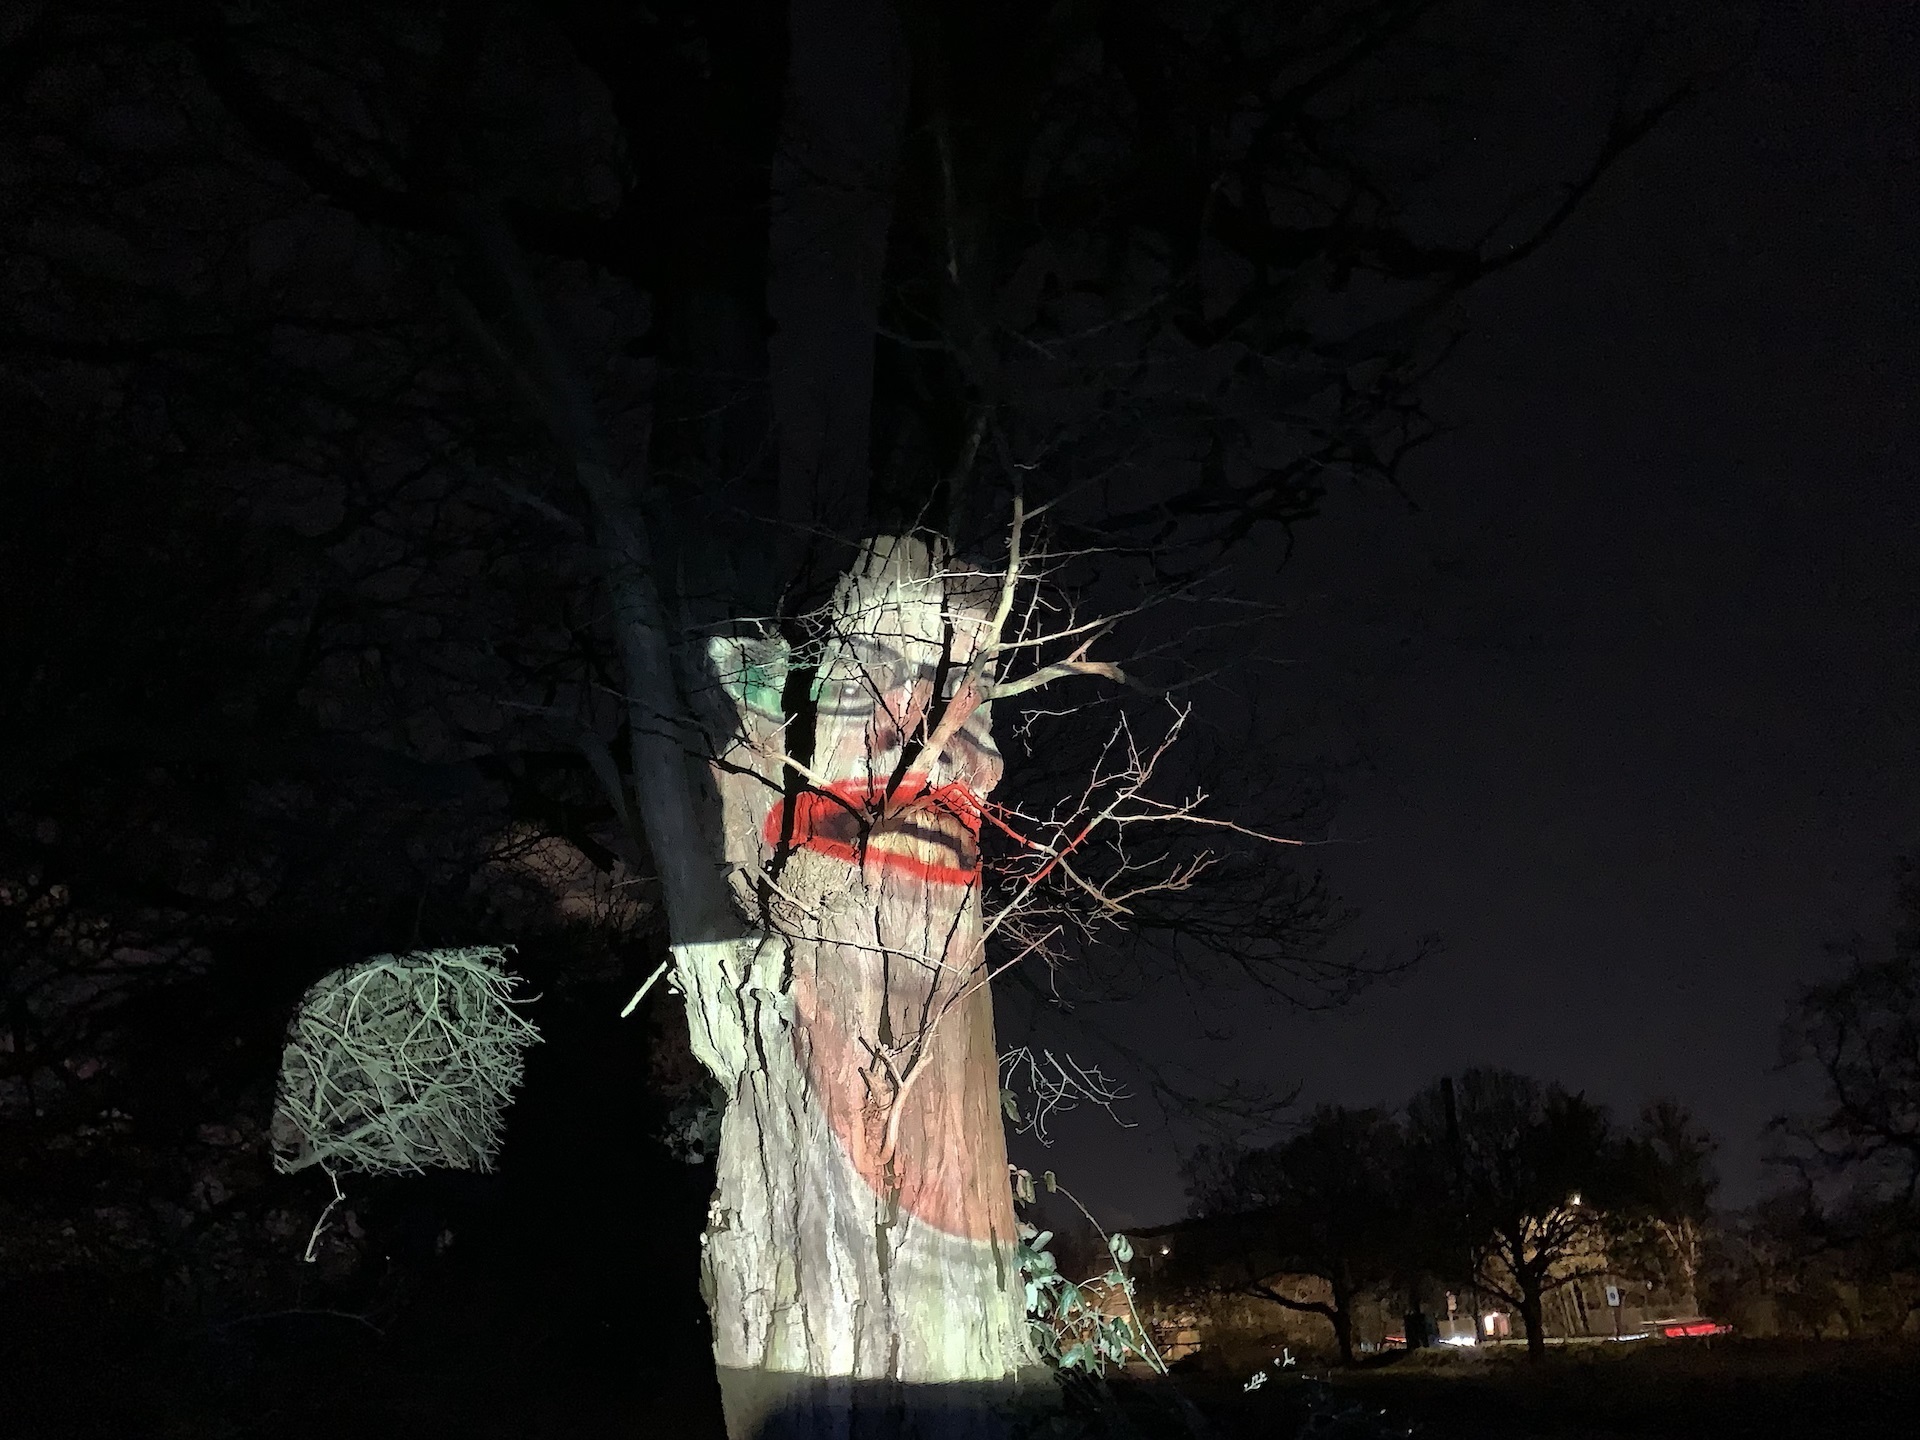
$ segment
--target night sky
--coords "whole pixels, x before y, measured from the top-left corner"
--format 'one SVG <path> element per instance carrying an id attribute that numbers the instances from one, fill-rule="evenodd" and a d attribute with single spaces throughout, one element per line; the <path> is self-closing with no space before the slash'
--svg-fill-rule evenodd
<path id="1" fill-rule="evenodd" d="M 1723 1140 L 1724 1201 L 1740 1205 L 1762 1193 L 1765 1120 L 1814 1094 L 1805 1080 L 1775 1071 L 1777 1027 L 1794 986 L 1822 973 L 1824 940 L 1889 934 L 1895 856 L 1920 851 L 1920 260 L 1920 37 L 1907 4 L 1774 5 L 1751 64 L 1645 144 L 1545 252 L 1475 293 L 1471 333 L 1438 387 L 1439 408 L 1463 428 L 1432 446 L 1406 477 L 1418 511 L 1390 494 L 1336 492 L 1275 590 L 1291 608 L 1284 687 L 1313 712 L 1326 749 L 1346 757 L 1333 838 L 1315 857 L 1362 917 L 1358 939 L 1386 953 L 1439 930 L 1447 952 L 1410 978 L 1329 1016 L 1275 1015 L 1231 1042 L 1244 1067 L 1277 1083 L 1302 1082 L 1302 1100 L 1397 1104 L 1438 1073 L 1472 1064 L 1507 1065 L 1584 1090 L 1626 1117 L 1659 1094 L 1686 1101 Z M 1137 1105 L 1130 1133 L 1078 1115 L 1047 1158 L 1121 1224 L 1167 1220 L 1185 1211 L 1174 1152 L 1191 1137 Z"/>

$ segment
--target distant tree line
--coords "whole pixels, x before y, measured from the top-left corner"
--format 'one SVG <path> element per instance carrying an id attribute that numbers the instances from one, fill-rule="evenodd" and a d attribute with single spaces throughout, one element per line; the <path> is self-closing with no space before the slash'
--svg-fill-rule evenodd
<path id="1" fill-rule="evenodd" d="M 1195 1215 L 1223 1220 L 1222 1242 L 1210 1247 L 1211 1284 L 1326 1318 L 1343 1361 L 1355 1356 L 1355 1307 L 1366 1296 L 1393 1287 L 1416 1298 L 1426 1280 L 1471 1292 L 1520 1316 L 1531 1353 L 1545 1350 L 1544 1303 L 1559 1288 L 1601 1273 L 1657 1278 L 1672 1292 L 1692 1292 L 1715 1187 L 1712 1137 L 1675 1101 L 1650 1104 L 1630 1128 L 1581 1094 L 1504 1069 L 1475 1068 L 1426 1086 L 1397 1116 L 1381 1109 L 1321 1105 L 1286 1139 L 1261 1149 L 1201 1150 L 1188 1166 Z M 1282 1272 L 1316 1277 L 1326 1283 L 1322 1298 L 1298 1298 L 1272 1286 L 1267 1278 Z"/>
<path id="2" fill-rule="evenodd" d="M 1903 861 L 1894 942 L 1878 953 L 1857 941 L 1834 949 L 1844 968 L 1795 996 L 1783 1033 L 1783 1063 L 1816 1070 L 1824 1097 L 1815 1112 L 1774 1120 L 1775 1161 L 1790 1183 L 1744 1212 L 1716 1210 L 1715 1140 L 1680 1102 L 1661 1099 L 1624 1126 L 1586 1096 L 1506 1069 L 1474 1069 L 1429 1084 L 1399 1112 L 1322 1104 L 1273 1145 L 1201 1148 L 1187 1161 L 1193 1215 L 1211 1222 L 1185 1280 L 1325 1318 L 1343 1360 L 1354 1358 L 1356 1307 L 1367 1297 L 1394 1290 L 1416 1299 L 1424 1282 L 1449 1286 L 1519 1315 L 1532 1354 L 1545 1350 L 1544 1303 L 1555 1291 L 1600 1274 L 1656 1284 L 1679 1304 L 1729 1319 L 1766 1306 L 1765 1325 L 1792 1334 L 1898 1333 L 1920 1309 L 1920 869 Z M 1324 1286 L 1304 1298 L 1273 1283 L 1277 1275 L 1316 1277 Z"/>

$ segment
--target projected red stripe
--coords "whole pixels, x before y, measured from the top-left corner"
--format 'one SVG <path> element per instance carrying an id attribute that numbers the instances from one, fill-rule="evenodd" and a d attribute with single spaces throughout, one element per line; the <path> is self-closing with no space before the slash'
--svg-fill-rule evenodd
<path id="1" fill-rule="evenodd" d="M 923 777 L 909 776 L 887 793 L 884 781 L 850 780 L 802 792 L 793 798 L 791 833 L 787 831 L 787 801 L 775 805 L 765 821 L 764 837 L 768 846 L 778 846 L 784 837 L 793 848 L 831 856 L 853 866 L 864 866 L 934 884 L 969 885 L 979 876 L 978 844 L 981 804 L 964 782 L 928 788 Z M 936 848 L 943 843 L 954 857 L 950 862 L 931 860 L 872 843 L 887 831 L 901 833 L 924 827 Z"/>

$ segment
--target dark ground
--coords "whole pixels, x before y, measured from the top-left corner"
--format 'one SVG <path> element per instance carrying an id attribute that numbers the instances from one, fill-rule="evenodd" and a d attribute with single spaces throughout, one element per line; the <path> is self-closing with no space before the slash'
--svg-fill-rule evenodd
<path id="1" fill-rule="evenodd" d="M 1911 1437 L 1920 1434 L 1920 1348 L 1867 1343 L 1720 1340 L 1556 1349 L 1535 1366 L 1521 1352 L 1393 1354 L 1379 1363 L 1332 1375 L 1318 1407 L 1324 1415 L 1344 1414 L 1348 1427 L 1306 1432 L 1334 1435 L 1412 1432 L 1426 1440 L 1665 1440 L 1808 1440 L 1812 1437 Z M 1299 1433 L 1309 1386 L 1289 1376 L 1245 1394 L 1236 1380 L 1189 1381 L 1191 1391 L 1231 1436 L 1261 1437 Z M 1384 1409 L 1387 1425 L 1364 1426 L 1357 1411 L 1377 1417 Z"/>
<path id="2" fill-rule="evenodd" d="M 348 1319 L 297 1315 L 167 1331 L 115 1325 L 105 1309 L 86 1324 L 23 1326 L 23 1309 L 11 1305 L 0 1372 L 10 1372 L 0 1433 L 10 1440 L 211 1440 L 402 1437 L 406 1440 L 559 1440 L 563 1437 L 671 1436 L 675 1440 L 720 1440 L 717 1395 L 703 1356 L 704 1333 L 661 1336 L 657 1296 L 635 1293 L 631 1304 L 603 1317 L 533 1308 L 509 1319 L 490 1296 L 451 1284 L 409 1320 L 378 1336 Z M 1920 1433 L 1920 1349 L 1872 1344 L 1720 1340 L 1555 1352 L 1535 1367 L 1518 1354 L 1401 1356 L 1321 1379 L 1292 1370 L 1247 1394 L 1239 1377 L 1192 1375 L 1177 1382 L 1228 1440 L 1414 1435 L 1427 1440 L 1768 1440 L 1772 1437 L 1909 1437 Z M 1123 1440 L 1170 1440 L 1182 1430 L 1142 1381 L 1120 1387 L 1139 1432 Z"/>
<path id="3" fill-rule="evenodd" d="M 606 1287 L 570 1284 L 550 1304 L 526 1295 L 533 1267 L 504 1286 L 454 1274 L 380 1334 L 344 1314 L 272 1314 L 222 1322 L 154 1321 L 150 1310 L 117 1317 L 106 1295 L 82 1317 L 71 1292 L 55 1298 L 10 1293 L 0 1324 L 0 1436 L 7 1440 L 372 1440 L 508 1440 L 670 1434 L 677 1440 L 720 1440 L 718 1405 L 705 1331 L 685 1299 L 663 1300 L 639 1284 L 620 1300 Z M 691 1290 L 675 1275 L 673 1291 Z"/>

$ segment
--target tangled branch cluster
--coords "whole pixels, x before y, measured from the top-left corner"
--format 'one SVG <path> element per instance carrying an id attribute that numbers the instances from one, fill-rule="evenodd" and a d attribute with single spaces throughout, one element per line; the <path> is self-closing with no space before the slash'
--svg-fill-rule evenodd
<path id="1" fill-rule="evenodd" d="M 1115 1107 L 1131 1097 L 1126 1090 L 1094 1065 L 1083 1064 L 1069 1055 L 1023 1045 L 1009 1050 L 1000 1057 L 1002 1110 L 1017 1133 L 1032 1134 L 1044 1145 L 1050 1145 L 1049 1124 L 1053 1118 L 1086 1102 L 1100 1108 L 1126 1129 L 1133 1125 L 1120 1117 Z M 1030 1109 L 1023 1115 L 1019 1109 L 1016 1088 L 1030 1096 Z"/>
<path id="2" fill-rule="evenodd" d="M 497 947 L 480 947 L 377 956 L 325 976 L 307 991 L 295 1013 L 283 1055 L 273 1132 L 276 1168 L 290 1173 L 318 1163 L 329 1172 L 405 1173 L 433 1166 L 487 1171 L 498 1152 L 505 1109 L 523 1074 L 525 1048 L 539 1038 L 536 1028 L 513 1008 L 514 979 L 499 967 L 505 953 Z"/>

